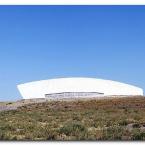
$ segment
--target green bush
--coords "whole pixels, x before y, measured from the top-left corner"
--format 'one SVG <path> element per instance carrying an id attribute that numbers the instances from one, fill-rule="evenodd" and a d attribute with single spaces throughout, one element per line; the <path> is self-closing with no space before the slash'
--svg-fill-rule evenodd
<path id="1" fill-rule="evenodd" d="M 120 126 L 124 126 L 128 125 L 128 121 L 126 120 L 120 120 L 119 123 Z"/>

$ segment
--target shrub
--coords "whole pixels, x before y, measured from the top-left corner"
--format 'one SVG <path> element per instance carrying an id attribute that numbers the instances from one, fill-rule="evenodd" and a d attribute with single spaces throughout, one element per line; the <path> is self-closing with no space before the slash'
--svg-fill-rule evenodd
<path id="1" fill-rule="evenodd" d="M 13 103 L 11 102 L 10 102 L 5 105 L 11 105 Z"/>
<path id="2" fill-rule="evenodd" d="M 140 132 L 138 131 L 134 133 L 132 137 L 133 140 L 144 140 L 145 138 L 145 133 L 144 132 Z"/>
<path id="3" fill-rule="evenodd" d="M 126 120 L 120 120 L 119 123 L 119 125 L 124 126 L 128 125 L 128 121 Z"/>
<path id="4" fill-rule="evenodd" d="M 77 135 L 79 133 L 86 132 L 87 131 L 85 127 L 81 124 L 76 122 L 71 122 L 73 123 L 69 123 L 60 128 L 59 131 L 60 134 L 73 135 Z"/>
<path id="5" fill-rule="evenodd" d="M 121 140 L 123 132 L 124 131 L 122 127 L 114 126 L 110 127 L 108 127 L 108 128 L 103 130 L 103 135 L 102 139 L 105 140 Z"/>
<path id="6" fill-rule="evenodd" d="M 0 132 L 0 140 L 4 140 L 5 138 L 5 136 L 3 132 Z"/>

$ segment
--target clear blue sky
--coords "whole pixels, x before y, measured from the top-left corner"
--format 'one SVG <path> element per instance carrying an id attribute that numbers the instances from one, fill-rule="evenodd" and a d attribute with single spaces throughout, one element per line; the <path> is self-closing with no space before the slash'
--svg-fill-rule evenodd
<path id="1" fill-rule="evenodd" d="M 9 100 L 17 100 L 22 98 L 16 87 L 17 84 L 32 81 L 60 77 L 74 77 L 79 76 L 88 77 L 94 77 L 119 81 L 142 87 L 145 91 L 145 6 L 0 6 L 0 101 Z"/>

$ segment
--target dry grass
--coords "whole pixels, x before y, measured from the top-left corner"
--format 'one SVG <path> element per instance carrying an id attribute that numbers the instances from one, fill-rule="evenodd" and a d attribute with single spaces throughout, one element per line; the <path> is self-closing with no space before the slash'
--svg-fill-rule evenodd
<path id="1" fill-rule="evenodd" d="M 16 110 L 4 111 L 0 112 L 0 139 L 3 140 L 145 140 L 145 97 L 129 97 L 127 98 L 115 98 L 100 100 L 92 100 L 60 101 L 56 101 L 36 103 L 28 104 L 20 107 Z"/>

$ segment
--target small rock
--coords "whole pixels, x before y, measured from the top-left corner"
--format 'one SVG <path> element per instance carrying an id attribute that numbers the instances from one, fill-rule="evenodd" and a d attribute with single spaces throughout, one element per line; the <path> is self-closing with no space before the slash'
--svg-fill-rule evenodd
<path id="1" fill-rule="evenodd" d="M 144 132 L 145 131 L 145 127 L 142 126 L 140 129 L 141 132 Z"/>

